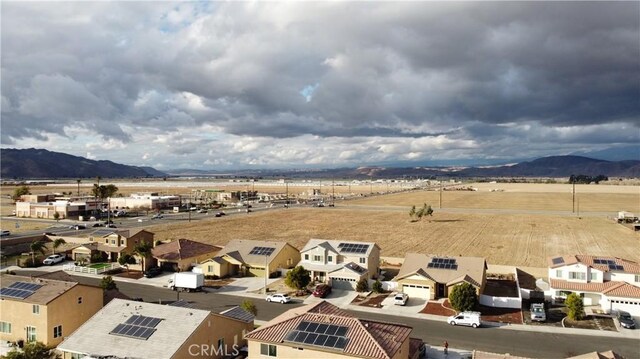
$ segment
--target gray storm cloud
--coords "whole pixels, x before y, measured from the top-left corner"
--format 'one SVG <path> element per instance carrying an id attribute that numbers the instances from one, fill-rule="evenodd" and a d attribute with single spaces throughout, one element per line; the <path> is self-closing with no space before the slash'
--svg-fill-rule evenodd
<path id="1" fill-rule="evenodd" d="M 526 151 L 526 141 L 543 141 L 530 147 L 563 150 L 606 141 L 611 144 L 637 143 L 640 139 L 640 23 L 638 2 L 614 3 L 607 2 L 391 3 L 324 2 L 304 3 L 176 3 L 94 2 L 44 3 L 4 2 L 2 6 L 2 145 L 36 146 L 54 135 L 73 139 L 78 128 L 104 139 L 119 141 L 133 151 L 143 133 L 157 135 L 190 129 L 210 136 L 197 141 L 203 148 L 199 162 L 212 161 L 210 148 L 232 135 L 235 142 L 245 138 L 271 138 L 289 142 L 291 152 L 267 147 L 259 163 L 278 165 L 278 160 L 314 163 L 328 154 L 302 148 L 312 140 L 335 144 L 337 152 L 328 158 L 408 159 L 399 151 L 414 139 L 437 142 L 449 155 L 466 157 L 471 146 L 476 156 L 497 153 L 490 148 L 498 140 L 507 154 L 510 147 Z M 414 150 L 409 159 L 433 158 Z M 176 153 L 198 153 L 198 149 L 191 145 Z M 225 158 L 225 162 L 242 163 L 244 156 Z M 616 123 L 630 130 L 615 135 Z M 342 148 L 343 138 L 354 145 L 352 149 Z"/>

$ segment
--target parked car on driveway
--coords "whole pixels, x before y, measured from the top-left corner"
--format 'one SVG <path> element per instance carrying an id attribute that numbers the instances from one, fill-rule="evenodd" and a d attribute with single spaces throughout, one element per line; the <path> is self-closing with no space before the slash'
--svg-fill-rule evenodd
<path id="1" fill-rule="evenodd" d="M 636 326 L 635 321 L 631 315 L 627 312 L 623 311 L 618 311 L 616 315 L 621 327 L 629 329 L 635 329 Z"/>
<path id="2" fill-rule="evenodd" d="M 44 265 L 51 265 L 65 261 L 64 260 L 64 256 L 63 256 L 59 254 L 55 254 L 48 256 L 43 262 Z"/>
<path id="3" fill-rule="evenodd" d="M 530 313 L 532 322 L 533 321 L 538 321 L 542 322 L 546 321 L 546 315 L 544 305 L 543 303 L 532 303 L 530 309 Z"/>
<path id="4" fill-rule="evenodd" d="M 452 325 L 463 325 L 470 326 L 477 329 L 481 324 L 480 318 L 481 314 L 480 312 L 462 312 L 456 315 L 448 317 L 447 322 Z"/>
<path id="5" fill-rule="evenodd" d="M 287 294 L 281 294 L 277 293 L 277 294 L 268 295 L 266 298 L 267 303 L 268 302 L 278 302 L 282 304 L 288 303 L 292 300 L 291 299 Z"/>
<path id="6" fill-rule="evenodd" d="M 332 289 L 330 285 L 324 284 L 319 284 L 312 293 L 314 297 L 324 298 L 329 294 L 330 294 Z"/>
<path id="7" fill-rule="evenodd" d="M 144 273 L 144 277 L 148 278 L 152 278 L 157 276 L 161 274 L 162 273 L 162 269 L 159 267 L 151 267 Z"/>
<path id="8" fill-rule="evenodd" d="M 404 293 L 397 293 L 394 297 L 394 304 L 403 306 L 406 305 L 407 302 L 409 298 L 408 294 Z"/>

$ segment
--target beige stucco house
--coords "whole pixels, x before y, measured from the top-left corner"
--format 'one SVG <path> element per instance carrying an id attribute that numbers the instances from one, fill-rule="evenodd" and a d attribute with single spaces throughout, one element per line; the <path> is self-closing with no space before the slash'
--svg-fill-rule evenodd
<path id="1" fill-rule="evenodd" d="M 222 249 L 222 247 L 203 243 L 186 239 L 180 239 L 158 245 L 152 249 L 152 255 L 157 261 L 158 266 L 175 271 L 185 271 L 196 265 L 213 257 Z"/>
<path id="2" fill-rule="evenodd" d="M 21 340 L 25 342 L 38 341 L 50 346 L 55 346 L 78 328 L 87 320 L 102 308 L 103 302 L 103 292 L 102 288 L 83 285 L 76 282 L 11 275 L 1 275 L 2 288 L 0 290 L 0 340 L 15 342 Z"/>
<path id="3" fill-rule="evenodd" d="M 398 284 L 398 289 L 413 298 L 432 299 L 447 297 L 451 288 L 464 282 L 469 283 L 475 287 L 479 296 L 483 292 L 486 281 L 486 272 L 487 266 L 485 258 L 475 257 L 442 257 L 413 253 L 408 253 L 400 270 L 395 280 Z"/>
<path id="4" fill-rule="evenodd" d="M 143 270 L 141 257 L 135 254 L 135 249 L 138 244 L 144 242 L 154 245 L 154 233 L 148 231 L 143 229 L 117 230 L 107 229 L 100 229 L 92 233 L 89 237 L 89 242 L 82 244 L 71 251 L 72 259 L 77 262 L 83 259 L 90 261 L 92 256 L 96 254 L 102 254 L 102 261 L 117 262 L 120 256 L 126 253 L 132 255 L 136 258 L 136 264 L 129 265 L 129 268 L 135 270 Z M 145 258 L 144 262 L 145 270 L 155 265 L 154 258 L 150 255 Z"/>
<path id="5" fill-rule="evenodd" d="M 300 260 L 300 253 L 296 248 L 285 242 L 245 240 L 232 240 L 214 257 L 209 260 L 203 262 L 199 267 L 206 276 L 215 276 L 220 277 L 241 275 L 265 277 L 265 268 L 268 268 L 269 277 L 273 277 L 278 275 L 278 269 L 286 269 L 293 268 Z"/>

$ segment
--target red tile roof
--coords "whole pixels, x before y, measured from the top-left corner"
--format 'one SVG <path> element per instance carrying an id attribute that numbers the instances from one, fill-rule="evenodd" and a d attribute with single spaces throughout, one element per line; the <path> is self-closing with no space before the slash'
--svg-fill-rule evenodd
<path id="1" fill-rule="evenodd" d="M 608 296 L 640 298 L 640 288 L 624 282 L 612 281 L 601 283 L 593 283 L 572 282 L 564 280 L 554 279 L 550 279 L 551 288 L 555 289 L 574 290 L 589 292 L 594 292 L 606 294 Z"/>
<path id="2" fill-rule="evenodd" d="M 290 310 L 261 327 L 248 334 L 247 339 L 262 342 L 276 343 L 281 345 L 302 346 L 298 344 L 284 342 L 286 335 L 297 327 L 300 322 L 305 321 L 320 323 L 328 323 L 348 327 L 347 335 L 348 341 L 343 354 L 365 358 L 374 358 L 385 359 L 392 358 L 397 352 L 405 341 L 409 338 L 412 328 L 404 325 L 365 320 L 358 319 L 337 307 L 325 301 L 320 303 Z M 315 350 L 322 351 L 334 351 L 318 347 L 310 347 Z"/>
<path id="3" fill-rule="evenodd" d="M 222 248 L 217 246 L 207 244 L 186 239 L 180 239 L 156 246 L 152 250 L 152 256 L 158 259 L 169 260 L 178 260 L 195 257 L 206 254 L 214 255 Z"/>
<path id="4" fill-rule="evenodd" d="M 600 259 L 613 261 L 615 264 L 623 267 L 623 272 L 629 273 L 640 274 L 640 264 L 632 261 L 616 257 L 585 255 L 566 255 L 562 256 L 548 257 L 549 268 L 555 268 L 578 263 L 581 263 L 585 265 L 599 270 L 605 272 L 609 272 L 610 270 L 608 265 L 594 263 L 594 259 Z M 559 264 L 554 264 L 552 260 L 556 258 L 562 258 L 563 262 Z"/>

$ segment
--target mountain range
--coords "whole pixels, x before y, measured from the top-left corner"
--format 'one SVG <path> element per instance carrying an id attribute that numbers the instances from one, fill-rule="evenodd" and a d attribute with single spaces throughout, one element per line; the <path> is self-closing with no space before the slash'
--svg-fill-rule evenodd
<path id="1" fill-rule="evenodd" d="M 572 175 L 584 175 L 593 176 L 602 175 L 610 177 L 640 177 L 640 160 L 610 161 L 574 155 L 545 157 L 515 164 L 486 166 L 460 166 L 456 167 L 432 166 L 399 167 L 387 166 L 372 166 L 353 168 L 281 170 L 248 170 L 226 171 L 181 169 L 163 172 L 147 167 L 130 166 L 107 161 L 97 161 L 67 154 L 32 148 L 33 149 L 1 149 L 1 166 L 0 175 L 3 179 L 82 178 L 101 177 L 105 178 L 160 177 L 172 176 L 219 177 L 248 177 L 329 178 L 351 178 L 355 179 L 378 178 L 429 177 L 458 177 L 462 178 L 479 177 L 568 177 Z"/>

